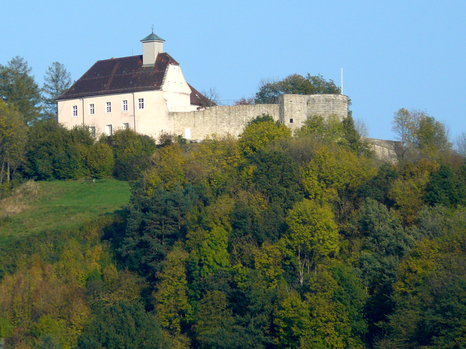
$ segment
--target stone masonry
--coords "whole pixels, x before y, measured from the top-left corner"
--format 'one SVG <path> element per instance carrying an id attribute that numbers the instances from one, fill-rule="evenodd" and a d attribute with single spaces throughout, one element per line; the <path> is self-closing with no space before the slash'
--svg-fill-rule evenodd
<path id="1" fill-rule="evenodd" d="M 173 121 L 174 127 L 174 134 L 183 136 L 186 138 L 194 140 L 201 140 L 213 134 L 222 135 L 228 134 L 237 137 L 251 120 L 260 115 L 267 114 L 294 130 L 301 128 L 305 120 L 310 116 L 319 115 L 325 117 L 335 115 L 342 119 L 347 116 L 348 97 L 343 95 L 332 95 L 328 94 L 312 95 L 296 95 L 286 94 L 279 97 L 278 104 L 265 104 L 234 106 L 217 106 L 197 111 L 187 112 L 173 112 L 169 113 L 169 118 Z"/>
<path id="2" fill-rule="evenodd" d="M 215 106 L 197 111 L 185 112 L 169 112 L 169 118 L 174 124 L 174 134 L 183 136 L 193 141 L 199 141 L 215 134 L 220 136 L 227 135 L 238 137 L 252 119 L 263 114 L 268 114 L 276 120 L 289 127 L 294 131 L 300 128 L 308 117 L 317 115 L 325 117 L 335 115 L 341 119 L 347 117 L 348 97 L 343 95 L 324 94 L 314 95 L 297 95 L 287 94 L 279 96 L 278 104 L 266 104 L 231 106 Z M 377 157 L 382 160 L 393 163 L 397 162 L 396 151 L 396 142 L 387 140 L 368 138 Z"/>

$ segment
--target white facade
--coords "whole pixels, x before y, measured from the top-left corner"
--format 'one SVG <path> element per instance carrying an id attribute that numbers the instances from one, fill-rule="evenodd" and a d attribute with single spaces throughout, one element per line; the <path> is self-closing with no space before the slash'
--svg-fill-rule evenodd
<path id="1" fill-rule="evenodd" d="M 191 90 L 183 75 L 180 66 L 169 64 L 161 90 L 105 95 L 58 101 L 58 121 L 66 127 L 70 129 L 76 126 L 88 126 L 95 129 L 96 135 L 106 133 L 109 125 L 113 131 L 129 127 L 137 132 L 156 138 L 162 133 L 174 133 L 173 119 L 169 118 L 169 111 L 195 111 L 198 106 L 190 105 L 190 98 Z M 141 100 L 144 106 L 139 105 Z"/>
<path id="2" fill-rule="evenodd" d="M 143 51 L 142 62 L 138 56 L 96 62 L 101 68 L 91 69 L 62 96 L 58 100 L 58 121 L 69 129 L 78 126 L 89 126 L 96 136 L 103 133 L 110 134 L 120 129 L 129 128 L 141 133 L 156 138 L 162 133 L 174 133 L 174 122 L 169 116 L 169 112 L 187 112 L 197 110 L 199 105 L 191 105 L 191 89 L 184 77 L 179 64 L 170 57 L 163 53 L 163 40 L 152 33 L 143 40 Z M 124 74 L 129 80 L 129 88 L 115 81 Z M 129 58 L 133 64 L 127 68 L 124 67 Z M 133 81 L 137 84 L 143 84 L 141 88 L 131 85 Z M 111 86 L 110 90 L 106 91 L 107 85 Z M 72 98 L 79 93 L 80 98 Z M 125 92 L 119 92 L 128 89 L 133 91 Z M 156 60 L 160 54 L 161 62 Z M 115 69 L 120 69 L 120 73 L 116 73 Z M 109 65 L 113 68 L 105 70 Z M 136 67 L 133 62 L 139 62 Z"/>

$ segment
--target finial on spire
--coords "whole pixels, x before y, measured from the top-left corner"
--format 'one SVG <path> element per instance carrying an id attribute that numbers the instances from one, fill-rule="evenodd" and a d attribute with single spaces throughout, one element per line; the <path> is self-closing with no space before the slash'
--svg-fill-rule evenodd
<path id="1" fill-rule="evenodd" d="M 151 29 L 152 27 L 152 34 L 153 32 L 154 26 L 153 23 Z"/>

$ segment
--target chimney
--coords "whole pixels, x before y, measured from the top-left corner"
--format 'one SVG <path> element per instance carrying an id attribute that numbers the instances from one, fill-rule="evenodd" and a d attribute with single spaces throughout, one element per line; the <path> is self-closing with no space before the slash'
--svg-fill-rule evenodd
<path id="1" fill-rule="evenodd" d="M 143 66 L 154 66 L 158 53 L 163 53 L 163 43 L 165 40 L 154 34 L 152 29 L 152 33 L 140 41 L 143 43 Z"/>

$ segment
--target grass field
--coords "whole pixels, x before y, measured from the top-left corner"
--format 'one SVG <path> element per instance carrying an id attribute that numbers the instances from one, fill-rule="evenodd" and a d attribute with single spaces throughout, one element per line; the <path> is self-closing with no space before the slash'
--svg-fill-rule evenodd
<path id="1" fill-rule="evenodd" d="M 130 190 L 128 183 L 111 179 L 102 179 L 95 182 L 69 181 L 36 182 L 31 184 L 31 188 L 22 192 L 20 187 L 17 195 L 0 202 L 3 216 L 0 225 L 0 241 L 15 239 L 43 231 L 70 229 L 77 228 L 101 215 L 109 214 L 123 208 L 129 202 Z"/>

